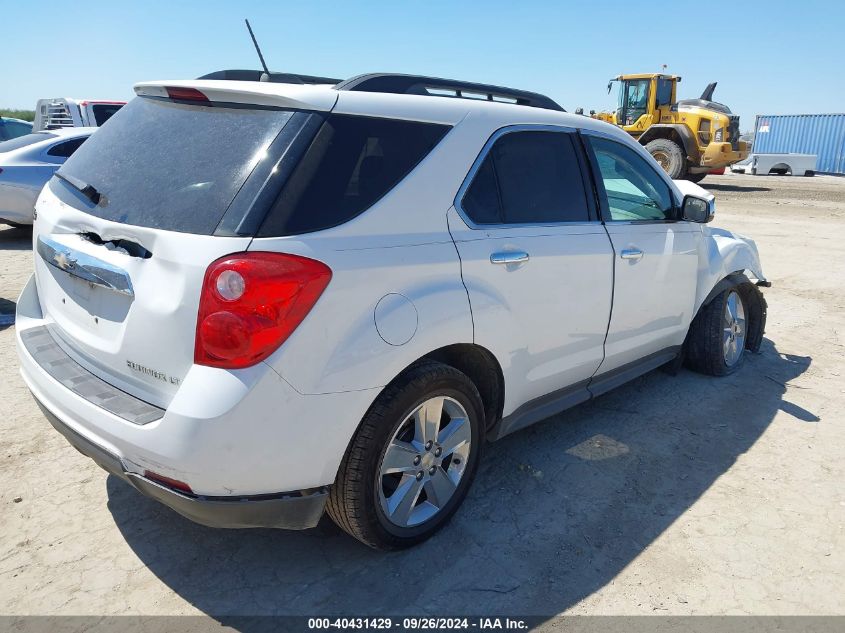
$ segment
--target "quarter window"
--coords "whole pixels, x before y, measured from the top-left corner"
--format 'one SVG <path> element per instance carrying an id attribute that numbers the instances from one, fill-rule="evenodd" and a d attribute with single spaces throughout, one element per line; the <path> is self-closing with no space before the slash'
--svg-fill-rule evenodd
<path id="1" fill-rule="evenodd" d="M 577 150 L 571 134 L 547 131 L 523 131 L 504 134 L 494 144 L 482 163 L 461 202 L 462 209 L 475 224 L 542 224 L 566 222 L 583 222 L 589 220 L 588 204 Z"/>
<path id="2" fill-rule="evenodd" d="M 611 221 L 665 221 L 674 219 L 674 205 L 669 187 L 652 166 L 634 150 L 619 143 L 605 139 L 593 137 L 590 141 L 600 173 Z"/>
<path id="3" fill-rule="evenodd" d="M 48 155 L 56 157 L 67 158 L 71 156 L 81 145 L 88 137 L 82 137 L 54 145 L 47 153 Z"/>

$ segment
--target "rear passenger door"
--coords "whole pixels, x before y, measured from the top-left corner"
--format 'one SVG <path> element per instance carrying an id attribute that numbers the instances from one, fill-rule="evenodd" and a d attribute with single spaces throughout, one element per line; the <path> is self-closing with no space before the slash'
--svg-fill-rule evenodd
<path id="1" fill-rule="evenodd" d="M 486 145 L 464 183 L 449 214 L 449 227 L 461 259 L 463 279 L 470 298 L 476 343 L 494 352 L 502 365 L 506 386 L 504 416 L 541 396 L 552 402 L 557 398 L 587 399 L 586 383 L 600 365 L 611 308 L 613 252 L 608 235 L 598 219 L 591 187 L 586 178 L 586 164 L 579 137 L 572 129 L 546 126 L 517 126 L 500 129 Z"/>

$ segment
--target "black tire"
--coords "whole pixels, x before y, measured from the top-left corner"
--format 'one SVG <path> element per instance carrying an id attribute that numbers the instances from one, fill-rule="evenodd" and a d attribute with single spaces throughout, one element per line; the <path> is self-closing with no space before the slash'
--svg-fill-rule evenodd
<path id="1" fill-rule="evenodd" d="M 724 290 L 708 304 L 700 309 L 690 327 L 686 343 L 686 362 L 688 367 L 697 372 L 713 376 L 724 376 L 734 373 L 743 365 L 750 341 L 749 334 L 755 335 L 748 329 L 755 325 L 750 317 L 747 294 L 741 286 L 734 286 Z M 742 304 L 745 316 L 745 333 L 741 353 L 738 360 L 730 364 L 726 360 L 724 346 L 725 325 L 724 321 L 725 305 L 731 293 L 735 293 Z"/>
<path id="2" fill-rule="evenodd" d="M 691 173 L 687 174 L 686 179 L 694 183 L 699 183 L 708 175 L 705 171 L 704 173 Z"/>
<path id="3" fill-rule="evenodd" d="M 477 388 L 467 376 L 453 367 L 432 361 L 425 361 L 411 367 L 385 388 L 363 419 L 340 466 L 336 480 L 330 491 L 327 507 L 328 514 L 339 527 L 363 543 L 376 549 L 391 550 L 407 548 L 428 539 L 446 524 L 463 501 L 476 473 L 484 440 L 484 408 Z M 379 500 L 379 487 L 382 483 L 379 469 L 386 449 L 399 428 L 420 404 L 435 396 L 446 396 L 457 401 L 466 410 L 471 432 L 470 452 L 461 478 L 448 502 L 432 517 L 418 525 L 407 527 L 396 526 L 387 518 Z"/>
<path id="4" fill-rule="evenodd" d="M 671 179 L 682 179 L 686 177 L 687 167 L 687 163 L 683 149 L 674 142 L 668 139 L 659 138 L 651 141 L 645 145 L 645 149 L 654 157 Z"/>

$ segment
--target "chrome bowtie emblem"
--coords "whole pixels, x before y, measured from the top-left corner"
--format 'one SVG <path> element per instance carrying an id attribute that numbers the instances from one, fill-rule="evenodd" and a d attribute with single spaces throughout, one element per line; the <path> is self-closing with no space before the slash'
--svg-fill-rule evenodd
<path id="1" fill-rule="evenodd" d="M 53 259 L 57 267 L 63 270 L 70 270 L 74 268 L 76 264 L 76 259 L 70 256 L 67 252 L 57 251 L 54 255 Z"/>

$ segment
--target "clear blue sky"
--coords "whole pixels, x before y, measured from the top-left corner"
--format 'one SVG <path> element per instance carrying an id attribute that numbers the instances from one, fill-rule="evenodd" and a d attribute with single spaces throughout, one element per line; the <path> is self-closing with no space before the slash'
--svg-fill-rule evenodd
<path id="1" fill-rule="evenodd" d="M 210 71 L 227 68 L 258 68 L 258 62 L 242 20 L 249 17 L 271 69 L 346 78 L 364 72 L 387 71 L 424 74 L 499 84 L 547 93 L 568 109 L 609 109 L 614 99 L 606 94 L 607 79 L 623 72 L 656 72 L 666 63 L 668 71 L 683 76 L 679 97 L 697 97 L 709 81 L 720 82 L 714 97 L 742 116 L 742 130 L 752 127 L 755 114 L 845 112 L 845 80 L 843 46 L 845 35 L 845 3 L 837 2 L 644 2 L 460 2 L 221 2 L 84 0 L 80 3 L 26 3 L 19 0 L 0 0 L 0 107 L 33 109 L 38 98 L 58 96 L 129 99 L 133 82 L 152 79 L 193 78 Z"/>

